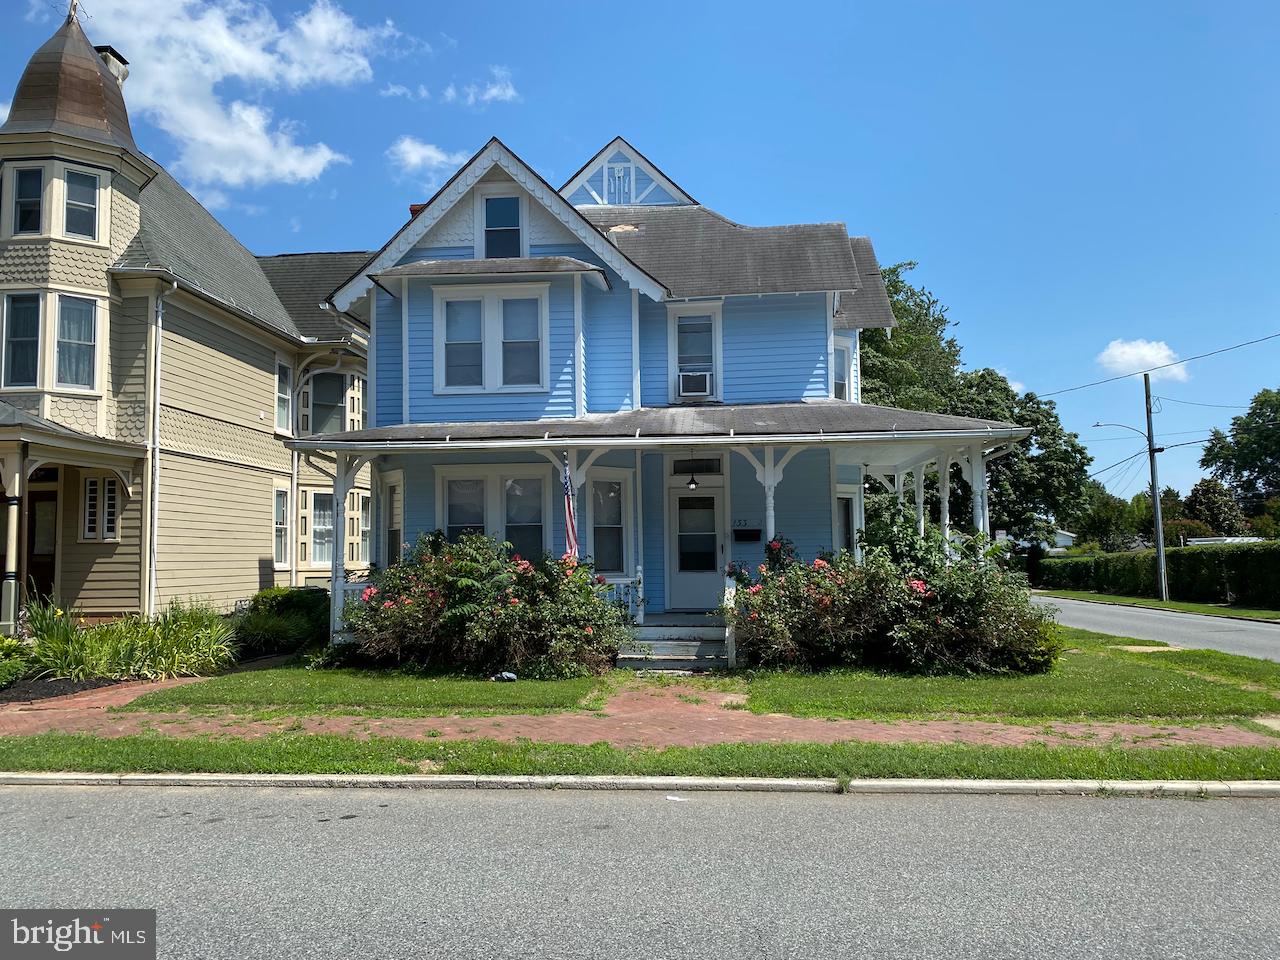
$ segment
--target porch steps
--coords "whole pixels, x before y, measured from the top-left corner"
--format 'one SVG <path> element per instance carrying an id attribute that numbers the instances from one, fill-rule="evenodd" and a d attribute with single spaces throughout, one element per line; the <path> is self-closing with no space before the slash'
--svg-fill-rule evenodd
<path id="1" fill-rule="evenodd" d="M 633 635 L 646 648 L 642 651 L 626 651 L 619 657 L 618 666 L 624 669 L 670 672 L 702 672 L 728 668 L 728 662 L 724 627 L 681 627 L 648 626 L 633 628 Z"/>

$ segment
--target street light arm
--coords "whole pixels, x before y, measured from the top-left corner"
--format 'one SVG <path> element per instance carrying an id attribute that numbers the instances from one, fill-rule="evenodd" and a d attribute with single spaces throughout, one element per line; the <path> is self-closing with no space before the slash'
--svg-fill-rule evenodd
<path id="1" fill-rule="evenodd" d="M 1092 425 L 1094 428 L 1103 427 L 1113 427 L 1126 429 L 1139 435 L 1147 440 L 1147 434 L 1142 431 L 1125 424 L 1104 422 L 1096 422 Z"/>

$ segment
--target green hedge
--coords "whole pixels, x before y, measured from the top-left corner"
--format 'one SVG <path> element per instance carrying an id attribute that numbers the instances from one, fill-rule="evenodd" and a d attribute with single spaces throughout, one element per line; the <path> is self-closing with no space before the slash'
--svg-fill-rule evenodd
<path id="1" fill-rule="evenodd" d="M 1280 607 L 1280 541 L 1268 541 L 1263 543 L 1211 545 L 1170 549 L 1166 551 L 1170 597 L 1177 600 L 1214 603 L 1230 602 L 1261 607 Z M 1155 554 L 1153 550 L 1076 557 L 1046 558 L 1041 562 L 1035 584 L 1046 589 L 1089 590 L 1123 595 L 1158 597 Z"/>

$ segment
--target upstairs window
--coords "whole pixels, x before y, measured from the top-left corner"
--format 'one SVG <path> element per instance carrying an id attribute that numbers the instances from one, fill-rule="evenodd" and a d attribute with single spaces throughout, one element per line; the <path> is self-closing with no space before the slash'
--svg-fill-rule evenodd
<path id="1" fill-rule="evenodd" d="M 56 369 L 56 385 L 60 387 L 75 387 L 92 389 L 95 385 L 96 329 L 96 304 L 93 300 L 63 295 L 59 295 L 59 306 Z"/>
<path id="2" fill-rule="evenodd" d="M 67 235 L 90 240 L 97 240 L 98 230 L 98 191 L 99 181 L 97 176 L 68 169 L 65 176 L 66 197 L 65 202 L 64 230 Z"/>
<path id="3" fill-rule="evenodd" d="M 4 385 L 8 387 L 36 387 L 39 364 L 40 298 L 38 294 L 13 294 L 5 297 L 3 379 Z"/>
<path id="4" fill-rule="evenodd" d="M 345 428 L 346 392 L 346 376 L 335 373 L 321 373 L 314 377 L 311 386 L 311 429 L 313 433 L 320 434 L 342 432 Z"/>
<path id="5" fill-rule="evenodd" d="M 42 205 L 44 173 L 42 168 L 16 170 L 16 175 L 13 223 L 13 234 L 40 234 L 42 227 Z"/>
<path id="6" fill-rule="evenodd" d="M 485 258 L 513 258 L 521 256 L 521 245 L 520 200 L 515 196 L 491 196 L 484 198 L 484 230 Z"/>
<path id="7" fill-rule="evenodd" d="M 276 383 L 276 431 L 284 433 L 291 433 L 292 417 L 292 369 L 286 364 L 277 362 Z"/>
<path id="8" fill-rule="evenodd" d="M 833 389 L 833 397 L 842 400 L 849 400 L 849 350 L 844 347 L 835 347 L 834 352 Z"/>
<path id="9" fill-rule="evenodd" d="M 721 359 L 721 325 L 720 304 L 689 304 L 670 308 L 671 400 L 691 402 L 717 400 L 721 399 L 720 371 Z"/>
<path id="10" fill-rule="evenodd" d="M 506 284 L 490 287 L 436 288 L 434 315 L 444 321 L 435 323 L 435 393 L 538 392 L 547 390 L 549 361 L 548 284 Z"/>

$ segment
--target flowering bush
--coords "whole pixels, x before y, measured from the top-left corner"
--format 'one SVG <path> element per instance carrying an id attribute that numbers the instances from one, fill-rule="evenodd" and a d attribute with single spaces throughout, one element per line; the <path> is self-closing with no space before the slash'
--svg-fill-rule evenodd
<path id="1" fill-rule="evenodd" d="M 889 545 L 868 548 L 860 566 L 847 551 L 804 564 L 793 559 L 776 566 L 762 565 L 758 577 L 739 589 L 725 615 L 734 628 L 739 659 L 747 666 L 816 669 L 844 666 L 924 673 L 1032 673 L 1050 670 L 1059 648 L 1048 613 L 1032 605 L 1025 578 L 991 561 L 976 542 L 949 561 L 940 544 L 899 531 Z"/>
<path id="2" fill-rule="evenodd" d="M 601 673 L 611 668 L 621 647 L 630 643 L 627 615 L 607 597 L 604 585 L 588 566 L 570 557 L 531 560 L 508 555 L 503 546 L 483 535 L 467 534 L 452 544 L 439 531 L 421 538 L 400 563 L 382 572 L 344 611 L 346 623 L 355 636 L 359 658 L 378 664 L 484 672 L 510 670 L 525 676 L 549 678 Z"/>

